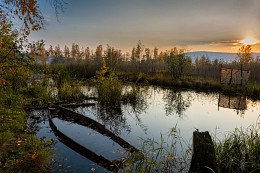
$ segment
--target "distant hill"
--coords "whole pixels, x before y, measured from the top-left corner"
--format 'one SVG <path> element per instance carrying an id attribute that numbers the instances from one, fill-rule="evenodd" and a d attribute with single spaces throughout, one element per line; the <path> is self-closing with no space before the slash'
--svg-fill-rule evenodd
<path id="1" fill-rule="evenodd" d="M 222 60 L 225 62 L 231 62 L 235 60 L 236 60 L 237 54 L 237 53 L 218 52 L 213 52 L 201 51 L 198 51 L 194 52 L 190 52 L 186 53 L 186 55 L 191 57 L 194 62 L 196 58 L 199 57 L 205 56 L 209 58 L 209 60 L 213 61 L 213 60 L 217 59 Z M 260 53 L 253 53 L 253 57 L 256 58 L 256 57 L 260 57 Z"/>

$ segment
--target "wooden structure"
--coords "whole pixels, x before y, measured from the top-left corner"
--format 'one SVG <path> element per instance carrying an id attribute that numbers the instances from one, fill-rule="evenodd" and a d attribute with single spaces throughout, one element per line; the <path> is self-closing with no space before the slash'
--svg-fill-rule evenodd
<path id="1" fill-rule="evenodd" d="M 96 121 L 89 118 L 78 113 L 72 111 L 63 107 L 55 106 L 57 107 L 53 107 L 49 108 L 50 112 L 49 117 L 49 122 L 50 126 L 54 133 L 59 139 L 61 142 L 76 152 L 110 171 L 117 172 L 120 168 L 124 167 L 127 162 L 127 158 L 122 158 L 115 160 L 110 161 L 102 156 L 98 155 L 94 152 L 90 150 L 79 144 L 75 141 L 66 135 L 61 132 L 52 121 L 52 118 L 58 118 L 67 121 L 75 123 L 92 129 L 98 132 L 103 135 L 108 137 L 133 154 L 138 158 L 143 157 L 142 153 L 123 139 L 117 136 L 113 133 L 105 128 L 105 126 L 101 124 Z"/>
<path id="2" fill-rule="evenodd" d="M 246 96 L 241 95 L 233 96 L 228 96 L 223 94 L 219 94 L 218 105 L 218 107 L 229 108 L 229 109 L 244 110 L 247 108 Z"/>
<path id="3" fill-rule="evenodd" d="M 242 86 L 246 84 L 249 78 L 251 72 L 248 70 L 243 70 L 241 64 L 241 69 L 224 68 L 221 65 L 220 74 L 220 83 L 225 84 L 237 85 L 241 85 Z"/>
<path id="4" fill-rule="evenodd" d="M 203 132 L 195 131 L 193 133 L 193 152 L 189 173 L 208 173 L 217 172 L 217 168 L 215 152 L 212 140 L 210 135 L 208 131 Z"/>

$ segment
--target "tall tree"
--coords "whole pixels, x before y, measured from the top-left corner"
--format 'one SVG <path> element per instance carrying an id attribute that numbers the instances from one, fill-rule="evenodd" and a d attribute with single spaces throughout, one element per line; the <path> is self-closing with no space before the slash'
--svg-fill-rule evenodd
<path id="1" fill-rule="evenodd" d="M 141 42 L 140 39 L 137 44 L 135 55 L 139 62 L 140 62 L 143 55 L 144 46 Z"/>
<path id="2" fill-rule="evenodd" d="M 169 65 L 170 70 L 173 75 L 173 76 L 178 77 L 182 77 L 185 73 L 186 72 L 191 68 L 191 64 L 192 64 L 191 58 L 187 57 L 186 57 L 184 49 L 179 49 L 179 51 L 176 47 L 173 49 L 171 49 L 170 55 L 169 58 L 170 67 Z"/>
<path id="3" fill-rule="evenodd" d="M 90 59 L 90 50 L 88 46 L 85 50 L 84 56 L 86 57 L 84 57 L 86 62 L 87 61 Z"/>
<path id="4" fill-rule="evenodd" d="M 55 57 L 60 58 L 62 57 L 62 53 L 61 49 L 59 45 L 55 46 Z"/>
<path id="5" fill-rule="evenodd" d="M 240 63 L 243 64 L 248 63 L 252 61 L 253 61 L 252 50 L 252 46 L 250 45 L 244 45 L 240 48 L 239 49 L 237 55 L 237 57 Z"/>
<path id="6" fill-rule="evenodd" d="M 69 48 L 65 45 L 64 49 L 63 53 L 64 51 L 64 56 L 65 58 L 69 58 L 70 56 L 70 52 Z"/>
<path id="7" fill-rule="evenodd" d="M 74 43 L 72 43 L 71 52 L 70 51 L 71 57 L 74 59 L 72 60 L 76 60 L 76 44 Z"/>
<path id="8" fill-rule="evenodd" d="M 51 44 L 48 50 L 49 56 L 54 57 L 55 56 L 55 52 L 52 45 Z"/>
<path id="9" fill-rule="evenodd" d="M 95 61 L 97 66 L 101 66 L 101 65 L 103 58 L 103 49 L 102 45 L 98 45 L 100 46 L 97 46 L 95 53 Z"/>

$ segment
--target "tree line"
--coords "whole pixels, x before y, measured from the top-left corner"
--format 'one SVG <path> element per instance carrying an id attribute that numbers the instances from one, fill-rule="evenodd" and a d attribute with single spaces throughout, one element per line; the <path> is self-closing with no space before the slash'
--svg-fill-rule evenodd
<path id="1" fill-rule="evenodd" d="M 95 74 L 95 73 L 102 65 L 104 63 L 112 70 L 131 73 L 137 73 L 141 72 L 146 73 L 153 73 L 158 72 L 171 74 L 173 77 L 192 76 L 198 76 L 219 79 L 219 72 L 221 65 L 232 68 L 239 68 L 242 63 L 244 68 L 252 71 L 252 79 L 260 79 L 258 72 L 260 72 L 260 67 L 259 60 L 253 58 L 252 51 L 252 46 L 249 45 L 243 46 L 238 50 L 236 60 L 230 63 L 224 61 L 219 59 L 211 60 L 205 55 L 193 59 L 187 55 L 185 49 L 175 47 L 170 50 L 160 51 L 158 47 L 151 49 L 144 46 L 140 40 L 137 43 L 135 47 L 133 47 L 131 53 L 128 52 L 124 53 L 120 50 L 108 45 L 104 48 L 102 45 L 98 45 L 95 50 L 92 50 L 88 47 L 84 48 L 75 43 L 72 43 L 71 47 L 65 45 L 63 49 L 58 45 L 54 46 L 50 45 L 46 50 L 44 41 L 42 40 L 37 42 L 33 42 L 29 47 L 29 54 L 37 61 L 45 65 L 47 64 L 47 59 L 52 65 L 59 64 L 63 64 L 72 71 L 76 71 L 83 76 L 90 76 Z"/>

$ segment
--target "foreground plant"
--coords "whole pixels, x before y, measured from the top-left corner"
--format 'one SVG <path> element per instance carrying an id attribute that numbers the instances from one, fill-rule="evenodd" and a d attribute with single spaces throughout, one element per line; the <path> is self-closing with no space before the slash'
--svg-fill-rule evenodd
<path id="1" fill-rule="evenodd" d="M 228 173 L 235 172 L 260 172 L 260 136 L 259 134 L 260 130 L 258 126 L 253 125 L 247 128 L 237 128 L 232 132 L 228 133 L 225 137 L 224 140 L 220 141 L 215 139 L 215 148 L 218 167 L 220 172 L 230 172 Z"/>
<path id="2" fill-rule="evenodd" d="M 186 143 L 180 135 L 180 131 L 179 131 L 176 126 L 169 130 L 167 135 L 161 135 L 161 139 L 159 142 L 152 139 L 148 139 L 142 140 L 142 146 L 141 150 L 144 154 L 144 157 L 123 170 L 125 172 L 151 173 L 156 172 L 161 172 L 165 173 L 172 172 L 188 172 L 189 166 L 189 160 L 191 156 L 190 148 L 186 144 Z"/>

